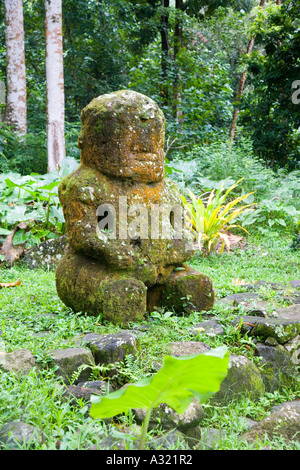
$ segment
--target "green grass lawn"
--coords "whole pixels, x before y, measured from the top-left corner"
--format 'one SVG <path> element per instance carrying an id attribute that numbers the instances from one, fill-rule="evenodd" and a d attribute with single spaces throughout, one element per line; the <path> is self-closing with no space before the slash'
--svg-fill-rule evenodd
<path id="1" fill-rule="evenodd" d="M 10 269 L 0 268 L 0 282 L 11 282 L 20 279 L 22 285 L 0 290 L 0 347 L 7 352 L 23 348 L 29 348 L 43 367 L 43 372 L 34 371 L 20 379 L 0 371 L 0 427 L 8 421 L 19 420 L 40 427 L 45 435 L 44 443 L 36 445 L 38 449 L 55 449 L 59 440 L 61 449 L 83 449 L 96 442 L 108 433 L 107 424 L 89 417 L 86 404 L 79 400 L 75 407 L 68 401 L 62 399 L 63 387 L 48 364 L 52 349 L 74 347 L 79 335 L 89 332 L 106 333 L 118 331 L 119 327 L 106 323 L 101 323 L 101 316 L 96 318 L 74 313 L 63 305 L 56 293 L 54 271 L 32 270 L 16 265 Z M 269 235 L 264 238 L 249 237 L 247 249 L 208 257 L 204 259 L 196 255 L 190 264 L 212 278 L 218 298 L 234 292 L 241 292 L 244 287 L 233 284 L 232 279 L 244 279 L 247 284 L 262 280 L 281 283 L 288 286 L 288 281 L 300 278 L 299 252 L 292 252 L 289 248 L 289 239 L 283 236 Z M 173 341 L 185 341 L 199 339 L 214 347 L 225 343 L 233 354 L 244 354 L 253 359 L 251 351 L 229 325 L 227 321 L 230 315 L 224 306 L 216 305 L 212 312 L 218 315 L 226 329 L 222 337 L 195 337 L 190 331 L 192 326 L 201 320 L 201 313 L 195 312 L 188 316 L 178 316 L 174 314 L 165 319 L 162 309 L 160 318 L 146 318 L 144 322 L 128 326 L 139 330 L 142 349 L 139 361 L 130 360 L 118 366 L 118 385 L 137 380 L 153 372 L 153 362 L 161 362 L 164 355 L 168 353 L 168 346 Z M 242 398 L 223 407 L 205 405 L 206 418 L 203 425 L 220 428 L 226 431 L 226 437 L 221 442 L 221 449 L 246 449 L 247 445 L 238 439 L 244 427 L 242 417 L 260 420 L 268 414 L 272 405 L 299 397 L 300 393 L 294 390 L 284 390 L 272 394 L 268 393 L 256 402 Z M 296 449 L 298 444 L 288 446 L 279 439 L 271 442 L 267 441 L 257 444 L 259 448 L 270 447 L 274 449 Z M 133 418 L 129 416 L 122 418 L 124 425 L 134 426 Z M 272 298 L 273 292 L 265 289 L 265 299 Z M 92 377 L 99 378 L 101 373 L 96 367 Z"/>

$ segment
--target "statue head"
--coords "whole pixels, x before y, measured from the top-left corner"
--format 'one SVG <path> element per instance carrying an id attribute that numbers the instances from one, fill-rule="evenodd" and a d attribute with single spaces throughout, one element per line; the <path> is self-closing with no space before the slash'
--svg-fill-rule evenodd
<path id="1" fill-rule="evenodd" d="M 142 94 L 129 90 L 123 90 L 107 94 L 94 98 L 81 112 L 82 127 L 77 144 L 81 150 L 81 162 L 86 165 L 106 175 L 119 178 L 128 178 L 134 181 L 146 182 L 153 182 L 162 180 L 164 176 L 164 147 L 165 119 L 162 112 L 154 101 Z"/>

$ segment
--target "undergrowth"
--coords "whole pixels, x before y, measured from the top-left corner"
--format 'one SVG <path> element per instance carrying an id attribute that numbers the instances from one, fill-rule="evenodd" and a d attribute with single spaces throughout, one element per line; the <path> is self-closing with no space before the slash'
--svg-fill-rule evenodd
<path id="1" fill-rule="evenodd" d="M 42 372 L 34 370 L 26 376 L 18 378 L 0 371 L 0 427 L 11 420 L 20 420 L 41 428 L 44 434 L 43 443 L 35 442 L 36 449 L 56 449 L 59 445 L 61 449 L 83 449 L 97 442 L 112 432 L 118 432 L 121 423 L 108 424 L 100 420 L 90 420 L 86 404 L 79 399 L 76 407 L 63 396 L 63 386 L 50 367 L 50 358 L 52 349 L 75 347 L 78 337 L 88 332 L 104 334 L 118 331 L 119 327 L 101 321 L 101 315 L 94 317 L 75 313 L 63 305 L 57 295 L 55 287 L 55 275 L 54 271 L 30 270 L 18 264 L 9 269 L 0 268 L 0 282 L 10 282 L 20 278 L 21 285 L 0 290 L 0 344 L 2 351 L 9 352 L 23 348 L 31 349 Z M 120 386 L 140 379 L 157 371 L 172 341 L 203 341 L 213 348 L 225 343 L 233 354 L 243 354 L 254 360 L 251 350 L 251 338 L 242 337 L 228 325 L 231 314 L 226 307 L 216 303 L 212 313 L 216 314 L 225 331 L 223 336 L 194 335 L 193 328 L 202 318 L 202 312 L 194 312 L 187 316 L 161 310 L 139 322 L 128 325 L 138 336 L 141 344 L 141 353 L 137 360 L 129 356 L 125 362 L 117 364 L 114 380 Z M 270 233 L 268 237 L 250 236 L 245 247 L 221 255 L 213 254 L 206 258 L 196 255 L 190 264 L 212 278 L 218 299 L 228 294 L 243 291 L 243 285 L 237 285 L 233 280 L 240 279 L 252 284 L 260 280 L 283 283 L 287 287 L 290 280 L 300 278 L 299 254 L 290 249 L 290 238 Z M 244 428 L 245 418 L 257 420 L 269 415 L 272 405 L 300 397 L 296 390 L 284 390 L 267 395 L 256 401 L 240 398 L 223 407 L 210 405 L 205 405 L 205 419 L 200 426 L 216 427 L 226 432 L 219 443 L 219 449 L 246 449 L 246 444 L 239 439 Z M 285 444 L 280 438 L 259 443 L 253 448 L 290 449 L 298 448 L 296 443 Z M 136 426 L 133 415 L 121 419 L 122 425 L 130 431 Z M 103 378 L 102 370 L 95 366 L 91 379 Z M 272 292 L 265 288 L 264 294 L 267 299 L 272 297 Z M 161 433 L 159 427 L 156 432 Z"/>

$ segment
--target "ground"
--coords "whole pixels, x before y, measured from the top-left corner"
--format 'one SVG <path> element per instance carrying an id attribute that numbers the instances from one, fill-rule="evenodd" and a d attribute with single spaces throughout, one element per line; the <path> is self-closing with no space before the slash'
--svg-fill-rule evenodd
<path id="1" fill-rule="evenodd" d="M 0 372 L 0 427 L 9 421 L 21 420 L 43 429 L 46 436 L 46 442 L 40 445 L 42 449 L 56 449 L 58 444 L 67 449 L 81 449 L 93 444 L 107 429 L 88 416 L 86 404 L 79 402 L 78 407 L 72 407 L 68 401 L 61 402 L 62 388 L 55 378 L 49 366 L 50 350 L 74 346 L 79 334 L 90 332 L 104 333 L 117 332 L 119 328 L 109 323 L 102 323 L 101 318 L 75 314 L 61 303 L 55 291 L 55 275 L 53 271 L 32 270 L 16 265 L 10 269 L 0 269 L 0 282 L 13 282 L 20 278 L 21 284 L 14 287 L 0 290 L 0 324 L 2 349 L 8 352 L 23 348 L 29 348 L 44 368 L 43 377 L 33 372 L 22 379 L 15 379 L 7 374 Z M 260 280 L 282 283 L 287 286 L 290 280 L 300 279 L 299 252 L 292 252 L 289 248 L 289 238 L 275 234 L 262 238 L 250 237 L 246 245 L 231 252 L 211 256 L 205 259 L 198 255 L 193 258 L 191 265 L 212 278 L 216 292 L 217 299 L 229 294 L 243 291 L 243 283 L 254 283 Z M 129 325 L 130 328 L 138 328 L 140 332 L 141 352 L 140 363 L 129 361 L 118 369 L 118 379 L 121 384 L 137 380 L 153 371 L 153 363 L 161 363 L 163 356 L 168 353 L 168 345 L 174 341 L 187 341 L 195 338 L 190 329 L 201 320 L 201 313 L 194 312 L 189 316 L 168 315 L 162 310 L 155 316 L 146 318 L 144 322 Z M 229 431 L 230 435 L 221 442 L 221 449 L 243 449 L 245 445 L 238 440 L 243 427 L 240 416 L 258 420 L 266 416 L 273 405 L 300 397 L 292 389 L 269 394 L 254 402 L 242 399 L 220 408 L 209 406 L 206 411 L 211 426 Z M 250 345 L 240 341 L 239 335 L 227 323 L 228 314 L 222 305 L 216 304 L 213 311 L 218 314 L 225 328 L 225 335 L 199 339 L 208 343 L 213 347 L 225 343 L 233 354 L 243 354 L 253 359 Z M 266 441 L 260 445 L 276 449 L 292 448 L 280 440 Z M 117 427 L 134 426 L 133 417 L 129 416 L 119 423 Z M 274 290 L 263 288 L 265 299 L 274 299 Z M 287 306 L 286 301 L 279 300 L 279 306 Z"/>

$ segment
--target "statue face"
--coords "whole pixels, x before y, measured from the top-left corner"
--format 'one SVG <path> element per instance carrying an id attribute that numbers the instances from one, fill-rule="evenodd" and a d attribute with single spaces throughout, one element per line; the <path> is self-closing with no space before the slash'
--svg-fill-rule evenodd
<path id="1" fill-rule="evenodd" d="M 164 176 L 164 128 L 165 120 L 162 112 L 154 101 L 143 95 L 129 90 L 125 90 L 96 97 L 81 113 L 82 125 L 82 130 L 79 136 L 78 144 L 81 149 L 81 162 L 93 168 L 104 174 L 120 178 L 128 178 L 134 181 L 153 182 L 161 180 Z"/>

